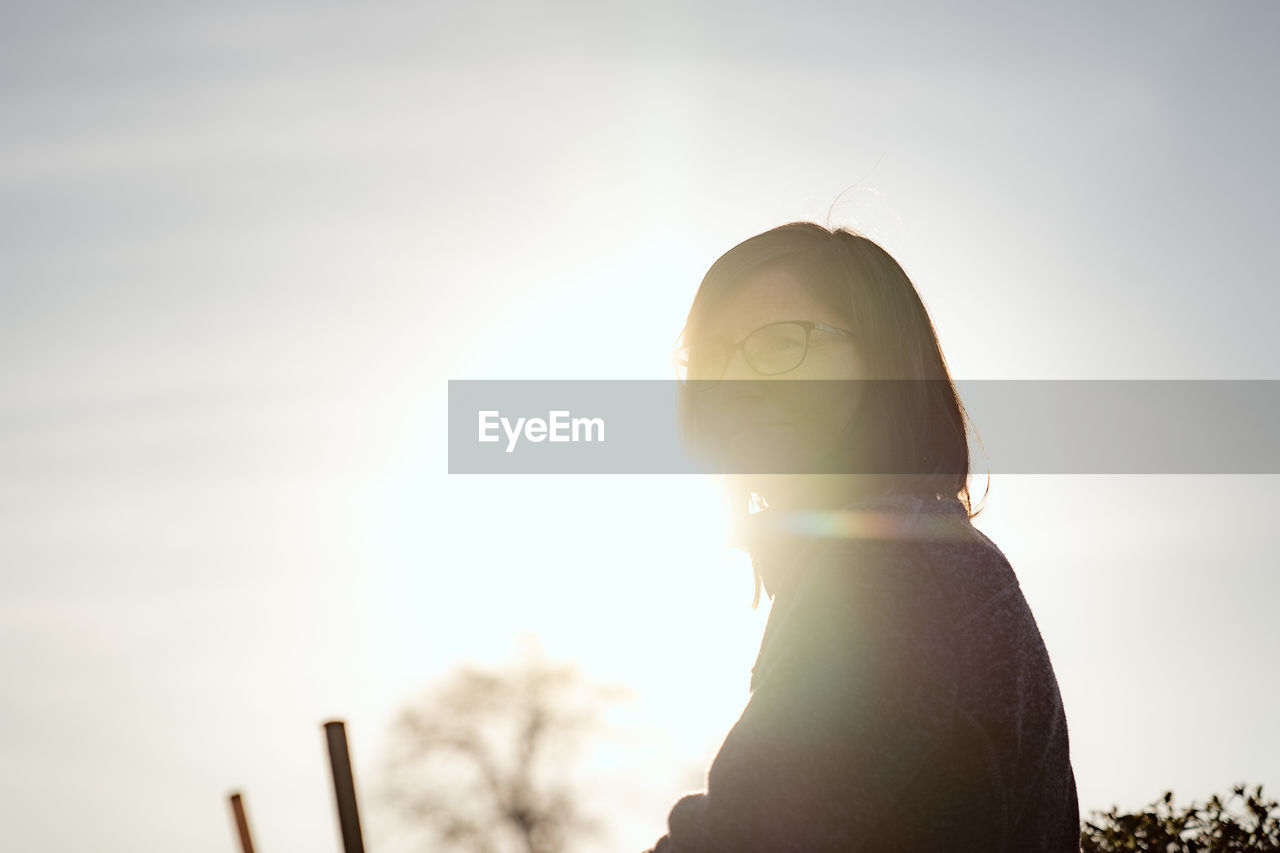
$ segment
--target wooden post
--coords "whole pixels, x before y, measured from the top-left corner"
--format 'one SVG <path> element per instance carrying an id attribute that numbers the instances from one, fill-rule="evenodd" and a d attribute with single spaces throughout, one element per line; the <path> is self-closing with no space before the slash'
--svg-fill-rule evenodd
<path id="1" fill-rule="evenodd" d="M 233 792 L 229 797 L 237 830 L 239 836 L 242 853 L 255 853 L 244 807 L 241 792 Z"/>
<path id="2" fill-rule="evenodd" d="M 331 721 L 324 724 L 327 740 L 337 808 L 345 853 L 364 853 L 355 789 L 344 723 L 340 721 Z"/>

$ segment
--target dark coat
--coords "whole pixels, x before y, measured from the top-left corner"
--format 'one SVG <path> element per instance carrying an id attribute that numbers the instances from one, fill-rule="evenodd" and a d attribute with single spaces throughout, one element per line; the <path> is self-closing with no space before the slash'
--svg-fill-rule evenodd
<path id="1" fill-rule="evenodd" d="M 668 831 L 648 853 L 720 853 L 979 851 L 986 853 L 1078 853 L 1080 819 L 1064 709 L 1055 675 L 1040 633 L 1008 560 L 995 544 L 972 525 L 960 500 L 900 495 L 852 504 L 857 535 L 805 540 L 793 583 L 776 594 L 752 673 L 750 699 L 710 766 L 705 790 L 678 799 L 668 816 Z"/>

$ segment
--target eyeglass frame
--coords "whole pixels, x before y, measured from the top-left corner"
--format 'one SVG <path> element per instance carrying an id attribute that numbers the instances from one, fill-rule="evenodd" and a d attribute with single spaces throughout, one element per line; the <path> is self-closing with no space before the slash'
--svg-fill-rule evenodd
<path id="1" fill-rule="evenodd" d="M 857 334 L 850 330 L 811 320 L 784 320 L 767 323 L 749 332 L 738 341 L 727 345 L 720 374 L 715 380 L 692 380 L 697 382 L 716 383 L 722 380 L 725 373 L 735 354 L 741 349 L 744 358 L 749 366 L 762 376 L 779 376 L 794 371 L 804 364 L 809 348 L 811 333 L 816 330 L 838 335 L 847 338 L 857 338 Z M 796 365 L 775 373 L 764 373 L 757 368 L 745 350 L 745 342 L 758 332 L 773 325 L 797 325 L 805 328 L 805 346 L 804 351 Z M 677 380 L 682 384 L 688 384 L 689 378 L 679 379 L 679 370 L 681 366 L 688 370 L 688 362 L 680 360 L 677 355 L 680 350 L 692 346 L 691 342 L 673 350 L 670 354 L 671 365 L 677 374 Z M 725 336 L 708 336 L 707 341 L 726 341 Z"/>

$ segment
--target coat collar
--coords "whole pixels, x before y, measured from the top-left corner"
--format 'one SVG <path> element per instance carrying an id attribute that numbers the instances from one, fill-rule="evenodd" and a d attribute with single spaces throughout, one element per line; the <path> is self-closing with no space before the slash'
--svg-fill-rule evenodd
<path id="1" fill-rule="evenodd" d="M 820 547 L 842 540 L 862 538 L 900 538 L 904 536 L 929 536 L 933 525 L 929 523 L 917 523 L 921 517 L 968 515 L 958 498 L 937 498 L 914 494 L 895 494 L 878 496 L 853 502 L 838 510 L 816 511 L 785 511 L 769 508 L 743 518 L 741 534 L 736 538 L 751 556 L 753 565 L 760 575 L 771 598 L 788 585 L 788 579 L 796 576 Z"/>

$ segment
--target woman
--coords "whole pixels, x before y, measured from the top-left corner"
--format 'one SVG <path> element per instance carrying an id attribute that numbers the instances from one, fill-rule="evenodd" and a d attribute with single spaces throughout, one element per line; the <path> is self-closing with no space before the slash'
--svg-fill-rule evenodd
<path id="1" fill-rule="evenodd" d="M 732 248 L 710 268 L 693 302 L 679 346 L 682 424 L 687 442 L 724 474 L 734 513 L 731 537 L 752 556 L 758 605 L 762 585 L 773 603 L 752 674 L 750 700 L 709 768 L 706 790 L 679 798 L 668 816 L 668 831 L 648 853 L 883 851 L 1078 852 L 1079 813 L 1065 716 L 1056 677 L 1032 614 L 1004 553 L 972 525 L 964 415 L 926 310 L 904 270 L 876 243 L 847 230 L 799 222 L 769 230 Z"/>

